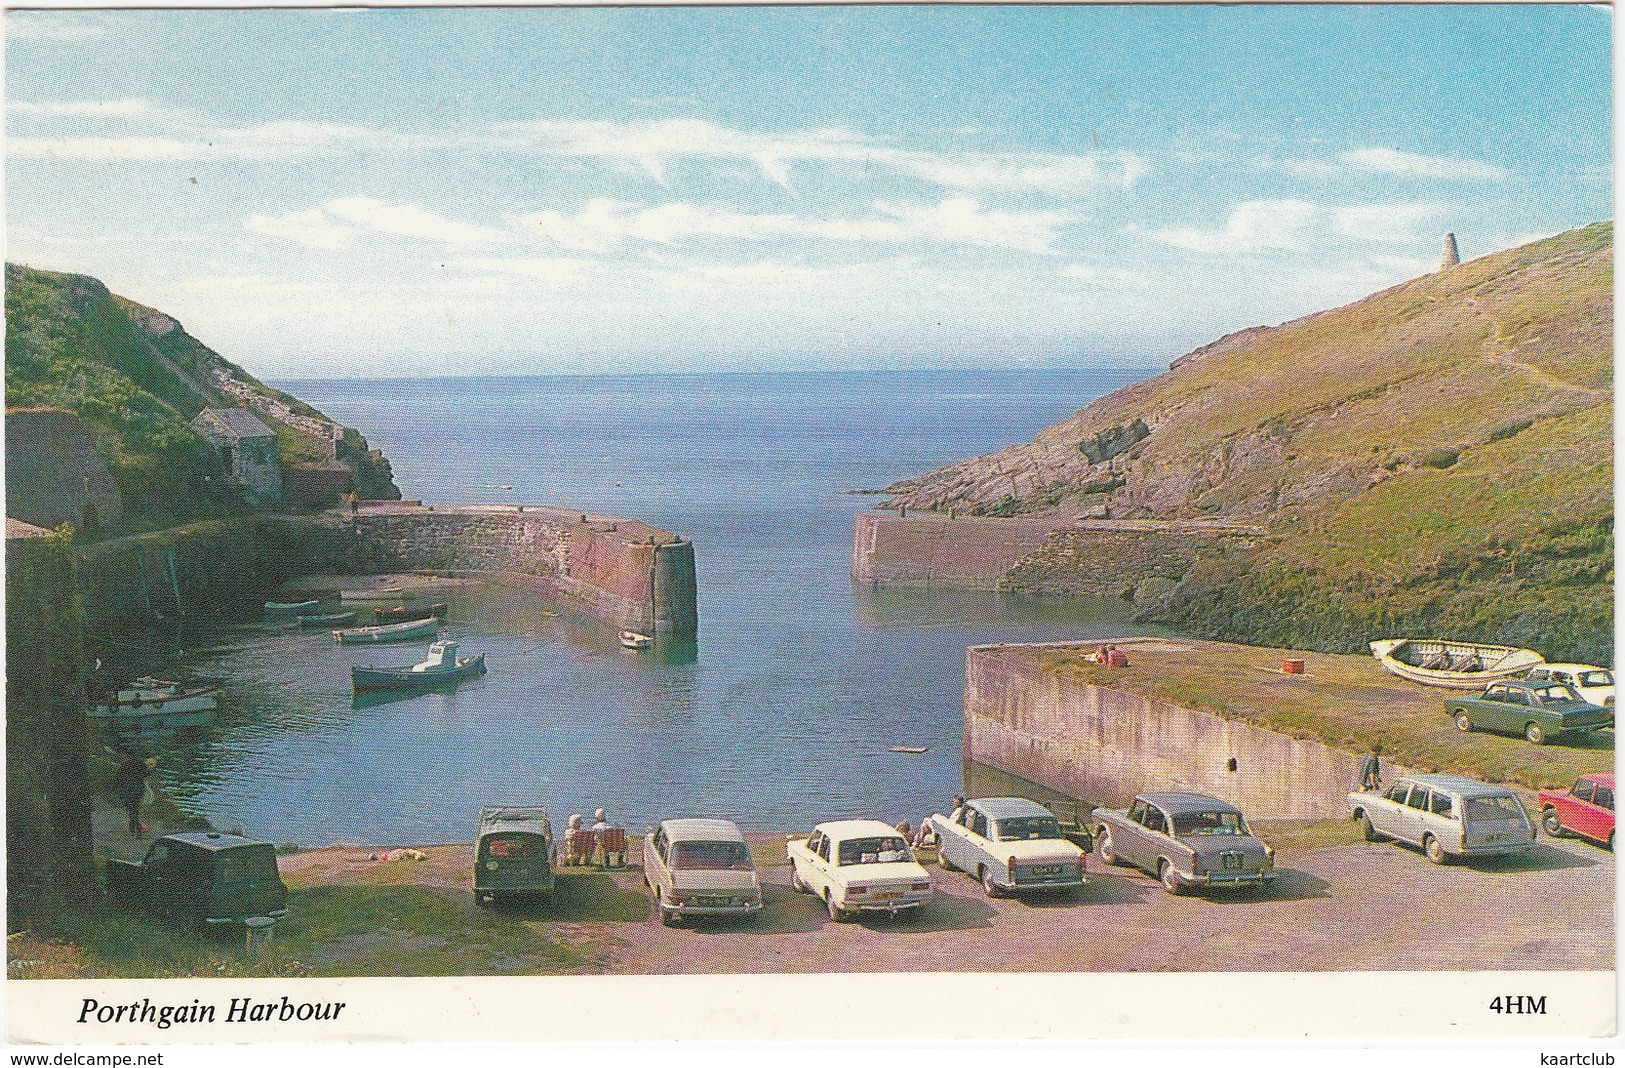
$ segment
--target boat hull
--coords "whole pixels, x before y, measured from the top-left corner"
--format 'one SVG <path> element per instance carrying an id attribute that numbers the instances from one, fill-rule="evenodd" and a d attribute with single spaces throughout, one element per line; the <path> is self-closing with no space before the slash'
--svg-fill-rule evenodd
<path id="1" fill-rule="evenodd" d="M 417 639 L 434 636 L 438 631 L 439 620 L 432 617 L 424 620 L 378 626 L 336 630 L 331 633 L 342 644 L 362 644 Z"/>
<path id="2" fill-rule="evenodd" d="M 317 629 L 339 626 L 356 620 L 358 613 L 353 611 L 324 615 L 302 615 L 297 618 L 298 627 Z"/>
<path id="3" fill-rule="evenodd" d="M 1370 643 L 1373 656 L 1392 674 L 1423 685 L 1453 689 L 1478 690 L 1495 681 L 1518 675 L 1544 662 L 1544 657 L 1532 650 L 1482 643 L 1402 639 L 1384 639 Z M 1425 668 L 1420 665 L 1433 655 L 1441 652 L 1452 661 L 1472 654 L 1483 664 L 1483 670 L 1471 671 Z"/>
<path id="4" fill-rule="evenodd" d="M 410 668 L 378 668 L 367 666 L 356 666 L 351 669 L 353 688 L 357 691 L 388 689 L 422 689 L 449 682 L 455 682 L 485 674 L 484 653 L 458 661 L 456 667 L 437 670 L 414 671 Z"/>

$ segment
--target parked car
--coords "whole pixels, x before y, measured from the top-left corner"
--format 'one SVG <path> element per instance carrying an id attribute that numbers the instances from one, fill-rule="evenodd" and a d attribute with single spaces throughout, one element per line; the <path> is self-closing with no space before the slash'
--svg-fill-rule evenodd
<path id="1" fill-rule="evenodd" d="M 545 806 L 502 805 L 482 807 L 474 857 L 473 890 L 476 906 L 526 896 L 546 897 L 552 894 L 555 884 L 553 864 L 553 832 Z"/>
<path id="2" fill-rule="evenodd" d="M 146 911 L 167 922 L 208 927 L 226 927 L 253 917 L 281 917 L 287 913 L 287 890 L 279 874 L 273 845 L 235 835 L 216 832 L 187 832 L 164 836 L 153 842 L 139 863 L 110 857 L 105 867 L 106 895 L 110 905 Z"/>
<path id="3" fill-rule="evenodd" d="M 1612 849 L 1615 822 L 1614 803 L 1614 774 L 1593 774 L 1580 777 L 1568 791 L 1542 790 L 1539 794 L 1544 829 L 1554 837 L 1568 832 L 1591 839 Z"/>
<path id="4" fill-rule="evenodd" d="M 1613 707 L 1615 697 L 1615 682 L 1613 672 L 1609 669 L 1596 666 L 1571 663 L 1544 663 L 1530 670 L 1525 679 L 1532 681 L 1548 681 L 1566 684 L 1576 691 L 1583 700 L 1595 705 Z"/>
<path id="5" fill-rule="evenodd" d="M 979 879 L 989 897 L 1015 892 L 1060 890 L 1081 887 L 1087 877 L 1084 852 L 1064 837 L 1055 816 L 1045 807 L 1020 797 L 979 798 L 967 802 L 962 823 L 938 813 L 928 818 L 938 839 L 938 861 L 946 870 L 960 869 Z"/>
<path id="6" fill-rule="evenodd" d="M 1347 796 L 1352 817 L 1361 822 L 1367 842 L 1387 838 L 1420 846 L 1430 861 L 1441 865 L 1454 856 L 1503 856 L 1533 848 L 1536 828 L 1516 795 L 1507 788 L 1453 775 L 1421 775 L 1398 779 L 1384 791 L 1353 791 Z"/>
<path id="7" fill-rule="evenodd" d="M 1533 744 L 1539 745 L 1556 736 L 1611 728 L 1614 724 L 1613 708 L 1589 704 L 1567 685 L 1554 681 L 1532 680 L 1508 680 L 1491 684 L 1480 696 L 1452 696 L 1446 703 L 1446 711 L 1460 731 L 1467 732 L 1477 729 L 1522 735 Z"/>
<path id="8" fill-rule="evenodd" d="M 1159 792 L 1138 795 L 1126 810 L 1097 809 L 1091 816 L 1099 859 L 1108 864 L 1129 864 L 1157 877 L 1169 893 L 1178 894 L 1197 887 L 1233 887 L 1258 889 L 1277 879 L 1273 850 L 1252 835 L 1240 810 L 1219 799 L 1194 793 Z"/>
<path id="9" fill-rule="evenodd" d="M 791 887 L 798 892 L 810 893 L 824 901 L 832 919 L 840 923 L 861 912 L 884 912 L 894 917 L 899 911 L 919 909 L 934 897 L 929 873 L 917 862 L 901 833 L 879 820 L 848 820 L 818 824 L 807 839 L 787 842 Z"/>
<path id="10" fill-rule="evenodd" d="M 664 821 L 645 838 L 643 870 L 645 883 L 654 891 L 660 922 L 670 926 L 687 917 L 745 917 L 760 912 L 762 901 L 759 880 L 745 840 L 735 823 L 720 819 L 676 819 Z"/>

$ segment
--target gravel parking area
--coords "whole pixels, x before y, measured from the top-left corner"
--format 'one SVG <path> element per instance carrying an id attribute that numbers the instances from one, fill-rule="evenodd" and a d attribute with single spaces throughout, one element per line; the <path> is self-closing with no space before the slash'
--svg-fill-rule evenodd
<path id="1" fill-rule="evenodd" d="M 1544 838 L 1522 858 L 1431 865 L 1418 851 L 1384 841 L 1280 852 L 1278 884 L 1264 894 L 1169 896 L 1154 879 L 1130 869 L 1105 867 L 1091 856 L 1089 884 L 1081 891 L 1017 899 L 988 899 L 970 876 L 930 866 L 939 896 L 918 914 L 834 923 L 815 899 L 791 891 L 784 865 L 763 869 L 765 909 L 752 923 L 707 923 L 668 929 L 658 924 L 638 870 L 563 872 L 554 905 L 501 910 L 545 936 L 588 952 L 590 971 L 623 974 L 766 972 L 1061 971 L 1335 971 L 1358 970 L 1612 969 L 1614 965 L 1614 856 L 1584 841 Z M 472 906 L 467 846 L 429 847 L 429 860 L 402 869 L 399 878 L 444 890 Z M 283 859 L 290 886 L 343 881 L 372 866 L 352 850 L 322 850 Z"/>

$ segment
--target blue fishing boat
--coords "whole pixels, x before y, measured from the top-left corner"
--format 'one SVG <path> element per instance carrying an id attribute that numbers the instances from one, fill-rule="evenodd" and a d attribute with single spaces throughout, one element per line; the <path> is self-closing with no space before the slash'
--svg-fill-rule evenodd
<path id="1" fill-rule="evenodd" d="M 355 666 L 351 668 L 353 688 L 357 691 L 381 689 L 419 689 L 479 676 L 486 672 L 483 653 L 467 658 L 458 658 L 459 643 L 449 640 L 432 643 L 425 660 L 415 665 L 396 667 Z"/>

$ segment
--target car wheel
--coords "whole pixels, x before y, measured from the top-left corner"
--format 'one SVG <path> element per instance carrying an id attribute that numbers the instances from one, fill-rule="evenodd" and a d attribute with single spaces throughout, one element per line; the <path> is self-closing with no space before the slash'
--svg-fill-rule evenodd
<path id="1" fill-rule="evenodd" d="M 1543 745 L 1546 738 L 1545 732 L 1538 723 L 1531 722 L 1527 724 L 1524 733 L 1527 740 L 1534 745 Z"/>
<path id="2" fill-rule="evenodd" d="M 474 896 L 474 902 L 476 907 L 483 908 L 492 902 L 492 898 L 488 895 L 483 893 L 477 892 Z"/>
<path id="3" fill-rule="evenodd" d="M 1003 897 L 1003 889 L 994 881 L 993 871 L 990 867 L 983 866 L 980 873 L 982 886 L 987 896 L 991 898 Z"/>
<path id="4" fill-rule="evenodd" d="M 1118 865 L 1121 861 L 1114 849 L 1111 832 L 1102 826 L 1099 833 L 1097 851 L 1101 860 L 1108 865 Z"/>
<path id="5" fill-rule="evenodd" d="M 1424 853 L 1430 862 L 1437 865 L 1446 864 L 1449 858 L 1441 842 L 1434 835 L 1426 835 L 1422 844 Z"/>
<path id="6" fill-rule="evenodd" d="M 806 893 L 809 889 L 801 879 L 793 859 L 790 864 L 790 885 L 792 890 L 798 893 Z"/>
<path id="7" fill-rule="evenodd" d="M 1552 837 L 1562 837 L 1563 829 L 1560 816 L 1555 807 L 1548 807 L 1543 810 L 1542 819 L 1542 825 L 1547 834 Z"/>
<path id="8" fill-rule="evenodd" d="M 838 923 L 845 922 L 849 919 L 850 915 L 846 910 L 842 909 L 837 905 L 831 892 L 826 892 L 825 902 L 831 920 Z"/>
<path id="9" fill-rule="evenodd" d="M 1360 818 L 1363 836 L 1366 842 L 1375 842 L 1379 840 L 1379 835 L 1375 827 L 1367 813 L 1362 813 Z"/>
<path id="10" fill-rule="evenodd" d="M 1170 862 L 1166 860 L 1161 860 L 1158 867 L 1158 877 L 1167 892 L 1173 895 L 1181 895 L 1184 891 L 1184 884 L 1179 881 Z"/>
<path id="11" fill-rule="evenodd" d="M 678 917 L 676 913 L 657 902 L 657 906 L 660 922 L 663 926 L 674 927 L 678 925 Z"/>
<path id="12" fill-rule="evenodd" d="M 1455 714 L 1454 718 L 1455 726 L 1461 732 L 1466 733 L 1473 731 L 1473 725 L 1471 719 L 1465 711 L 1459 710 Z"/>

